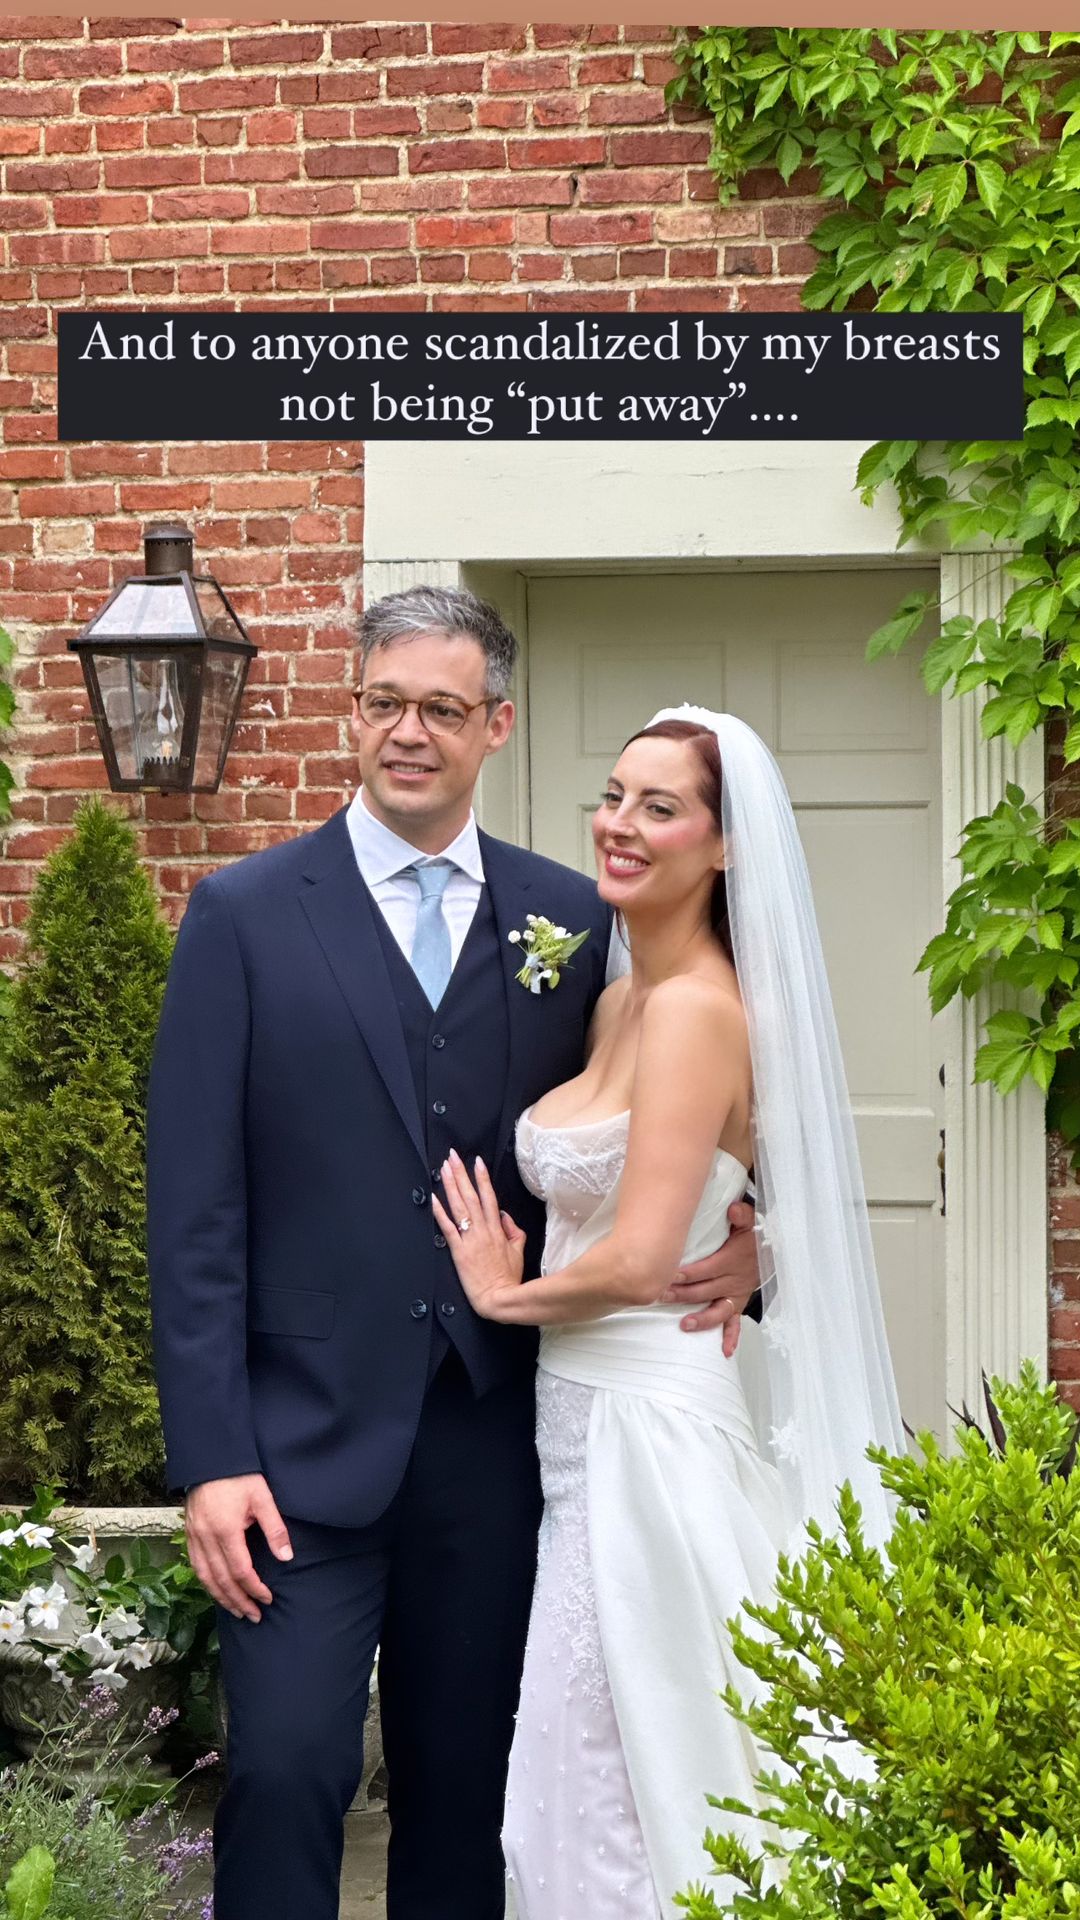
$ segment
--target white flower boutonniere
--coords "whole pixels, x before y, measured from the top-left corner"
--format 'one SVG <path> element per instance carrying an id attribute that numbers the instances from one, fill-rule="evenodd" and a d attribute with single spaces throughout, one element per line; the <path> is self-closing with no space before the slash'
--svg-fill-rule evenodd
<path id="1" fill-rule="evenodd" d="M 561 970 L 589 936 L 589 929 L 575 935 L 544 917 L 530 914 L 526 918 L 526 931 L 511 931 L 508 936 L 509 942 L 521 946 L 524 954 L 524 964 L 516 976 L 517 981 L 534 994 L 540 994 L 544 981 L 553 989 L 558 985 Z"/>

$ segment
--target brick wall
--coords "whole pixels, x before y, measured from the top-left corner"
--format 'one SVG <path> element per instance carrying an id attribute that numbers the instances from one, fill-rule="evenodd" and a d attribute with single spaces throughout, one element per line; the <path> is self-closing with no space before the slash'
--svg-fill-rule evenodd
<path id="1" fill-rule="evenodd" d="M 567 310 L 794 309 L 813 258 L 805 237 L 821 216 L 807 177 L 749 176 L 738 203 L 721 211 L 707 164 L 709 132 L 696 116 L 664 107 L 671 29 L 451 24 L 301 24 L 32 17 L 0 20 L 0 162 L 4 167 L 0 278 L 0 582 L 5 620 L 18 638 L 18 725 L 12 748 L 20 785 L 0 867 L 0 961 L 13 959 L 37 865 L 60 838 L 81 795 L 105 780 L 69 637 L 141 555 L 141 526 L 155 515 L 184 515 L 260 647 L 221 793 L 195 798 L 149 796 L 126 802 L 173 917 L 201 869 L 323 820 L 340 802 L 353 776 L 346 724 L 363 530 L 363 447 L 330 443 L 56 445 L 54 412 L 55 314 L 66 307 L 359 308 Z M 1080 1401 L 1080 1188 L 1054 1163 L 1056 1365 Z"/>

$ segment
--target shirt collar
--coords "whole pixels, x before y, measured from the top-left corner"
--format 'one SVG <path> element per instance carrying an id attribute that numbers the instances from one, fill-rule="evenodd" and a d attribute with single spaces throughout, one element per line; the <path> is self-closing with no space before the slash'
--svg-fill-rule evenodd
<path id="1" fill-rule="evenodd" d="M 436 857 L 424 852 L 400 837 L 372 814 L 363 800 L 362 789 L 358 789 L 347 810 L 346 820 L 357 863 L 364 880 L 369 887 L 391 878 L 417 862 L 435 857 L 444 858 L 479 884 L 484 884 L 484 874 L 475 815 L 471 810 L 466 824 L 456 838 Z"/>

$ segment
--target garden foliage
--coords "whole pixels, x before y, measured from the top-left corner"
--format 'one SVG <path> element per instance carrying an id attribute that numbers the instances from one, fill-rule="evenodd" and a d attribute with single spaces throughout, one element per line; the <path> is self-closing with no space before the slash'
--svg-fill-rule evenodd
<path id="1" fill-rule="evenodd" d="M 72 1497 L 127 1501 L 160 1496 L 161 1455 L 157 1406 L 151 1367 L 144 1219 L 145 1099 L 150 1057 L 172 943 L 127 824 L 94 799 L 80 808 L 70 840 L 45 864 L 31 902 L 26 955 L 14 984 L 5 1035 L 6 1064 L 0 1099 L 0 1315 L 4 1328 L 4 1367 L 0 1387 L 0 1482 L 9 1498 L 27 1496 L 40 1478 L 63 1482 Z"/>
<path id="2" fill-rule="evenodd" d="M 726 1903 L 700 1885 L 677 1902 L 697 1920 L 730 1911 L 750 1920 L 1069 1920 L 1080 1914 L 1080 1474 L 1074 1473 L 1077 1421 L 1027 1365 L 1017 1386 L 996 1384 L 990 1417 L 1000 1448 L 969 1423 L 960 1429 L 956 1456 L 945 1458 L 930 1435 L 921 1435 L 922 1459 L 872 1452 L 899 1506 L 895 1531 L 885 1556 L 863 1544 L 857 1503 L 843 1495 L 837 1539 L 813 1530 L 813 1544 L 799 1562 L 782 1564 L 775 1605 L 747 1609 L 755 1628 L 734 1630 L 737 1655 L 766 1684 L 761 1702 L 744 1709 L 732 1695 L 732 1707 L 779 1766 L 762 1777 L 767 1812 L 758 1849 L 710 1832 L 705 1846 L 733 1892 Z M 862 1779 L 845 1755 L 859 1752 L 873 1763 Z M 790 1853 L 785 1879 L 772 1886 L 777 1860 Z M 737 1803 L 715 1799 L 714 1806 L 745 1812 Z"/>

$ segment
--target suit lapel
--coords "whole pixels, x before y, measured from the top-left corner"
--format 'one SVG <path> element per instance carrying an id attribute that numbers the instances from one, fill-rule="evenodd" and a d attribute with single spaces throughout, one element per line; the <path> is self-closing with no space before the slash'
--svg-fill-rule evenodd
<path id="1" fill-rule="evenodd" d="M 521 949 L 508 940 L 510 930 L 524 931 L 526 913 L 534 910 L 525 863 L 515 857 L 515 849 L 480 832 L 479 838 L 486 882 L 489 889 L 500 956 L 503 989 L 507 1003 L 508 1067 L 497 1135 L 495 1168 L 500 1164 L 524 1101 L 522 1090 L 537 1037 L 535 998 L 514 979 L 521 966 Z"/>
<path id="2" fill-rule="evenodd" d="M 401 1021 L 373 917 L 376 909 L 358 871 L 343 810 L 313 838 L 313 850 L 300 899 L 339 988 L 350 1009 L 369 1052 L 426 1169 L 427 1157 L 415 1088 Z"/>

